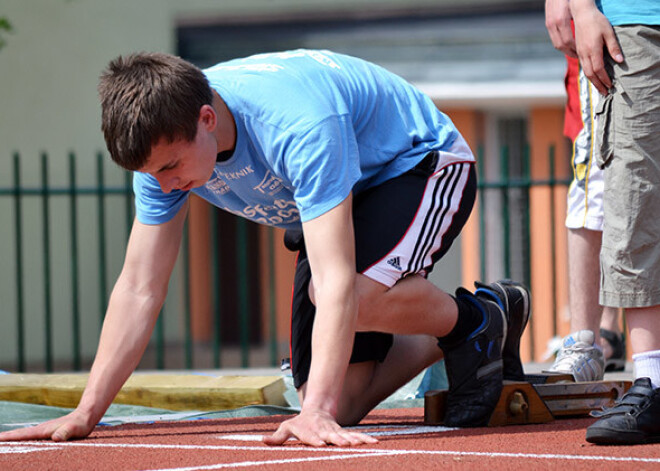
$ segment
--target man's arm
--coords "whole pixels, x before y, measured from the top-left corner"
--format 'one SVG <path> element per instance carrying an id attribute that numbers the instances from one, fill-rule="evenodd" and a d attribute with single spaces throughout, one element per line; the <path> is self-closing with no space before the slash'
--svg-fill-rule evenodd
<path id="1" fill-rule="evenodd" d="M 60 441 L 88 436 L 112 402 L 126 380 L 137 366 L 146 347 L 166 295 L 168 282 L 179 250 L 187 208 L 186 204 L 172 220 L 164 224 L 153 226 L 145 225 L 136 220 L 133 226 L 122 271 L 112 291 L 96 355 L 85 390 L 76 409 L 68 415 L 33 427 L 1 433 L 0 440 L 50 439 Z"/>
<path id="2" fill-rule="evenodd" d="M 576 48 L 582 69 L 587 77 L 599 91 L 603 95 L 607 95 L 609 89 L 612 85 L 611 80 L 606 70 L 604 57 L 605 49 L 614 60 L 620 64 L 623 60 L 623 56 L 614 32 L 613 28 L 607 19 L 598 9 L 593 0 L 571 0 L 569 4 L 575 26 Z"/>
<path id="3" fill-rule="evenodd" d="M 578 57 L 576 49 L 575 41 L 571 25 L 571 14 L 568 0 L 546 0 L 545 7 L 545 21 L 548 32 L 553 45 L 557 49 L 561 51 L 567 56 L 576 58 Z"/>
<path id="4" fill-rule="evenodd" d="M 323 446 L 327 444 L 343 446 L 377 442 L 374 438 L 364 434 L 352 432 L 342 429 L 335 419 L 341 392 L 352 349 L 357 317 L 358 301 L 356 291 L 355 248 L 352 218 L 352 200 L 350 196 L 341 204 L 324 214 L 303 224 L 305 243 L 311 269 L 313 290 L 311 294 L 316 306 L 312 338 L 312 360 L 301 412 L 298 416 L 283 423 L 275 434 L 264 439 L 267 444 L 274 445 L 282 444 L 289 438 L 296 437 L 304 443 L 315 446 Z"/>

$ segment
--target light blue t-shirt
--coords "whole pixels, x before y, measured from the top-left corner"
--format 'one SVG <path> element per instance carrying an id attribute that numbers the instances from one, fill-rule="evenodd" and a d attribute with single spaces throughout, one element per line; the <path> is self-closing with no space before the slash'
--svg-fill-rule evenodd
<path id="1" fill-rule="evenodd" d="M 377 66 L 359 59 L 326 51 L 297 50 L 282 53 L 262 54 L 219 64 L 204 71 L 211 86 L 224 100 L 235 120 L 237 135 L 235 150 L 231 159 L 216 164 L 212 178 L 203 186 L 191 191 L 216 206 L 259 223 L 288 228 L 300 228 L 300 223 L 318 217 L 339 204 L 352 192 L 357 193 L 411 170 L 430 150 L 446 150 L 459 135 L 448 117 L 439 112 L 431 100 L 402 79 Z M 154 177 L 135 172 L 134 183 L 138 219 L 143 223 L 158 224 L 171 219 L 185 201 L 189 192 L 175 191 L 164 195 Z M 455 157 L 444 155 L 448 162 Z"/>
<path id="2" fill-rule="evenodd" d="M 630 25 L 660 25 L 660 0 L 596 0 L 597 6 L 600 10 L 608 19 L 613 26 Z"/>

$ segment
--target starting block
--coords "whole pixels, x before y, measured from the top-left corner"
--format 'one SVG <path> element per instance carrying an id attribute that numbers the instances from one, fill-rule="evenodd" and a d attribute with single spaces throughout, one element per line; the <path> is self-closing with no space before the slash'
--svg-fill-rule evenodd
<path id="1" fill-rule="evenodd" d="M 488 426 L 516 425 L 548 423 L 558 418 L 586 416 L 593 410 L 612 406 L 615 400 L 621 397 L 633 384 L 629 381 L 607 381 L 575 382 L 571 375 L 551 374 L 539 374 L 535 375 L 526 375 L 525 380 L 520 382 L 505 381 L 500 398 L 490 418 Z M 427 391 L 424 398 L 424 423 L 428 425 L 439 425 L 443 423 L 446 407 L 447 390 Z"/>

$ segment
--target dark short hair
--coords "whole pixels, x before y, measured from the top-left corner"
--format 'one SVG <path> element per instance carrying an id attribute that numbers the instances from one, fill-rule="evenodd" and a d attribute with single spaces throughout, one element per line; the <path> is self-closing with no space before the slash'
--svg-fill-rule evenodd
<path id="1" fill-rule="evenodd" d="M 98 88 L 102 109 L 102 129 L 107 146 L 113 160 L 119 165 L 130 170 L 136 170 L 145 166 L 153 145 L 164 139 L 169 143 L 179 140 L 191 141 L 195 139 L 200 109 L 203 105 L 212 103 L 213 95 L 207 79 L 199 68 L 176 56 L 160 53 L 136 53 L 124 57 L 120 56 L 111 61 L 101 75 Z"/>

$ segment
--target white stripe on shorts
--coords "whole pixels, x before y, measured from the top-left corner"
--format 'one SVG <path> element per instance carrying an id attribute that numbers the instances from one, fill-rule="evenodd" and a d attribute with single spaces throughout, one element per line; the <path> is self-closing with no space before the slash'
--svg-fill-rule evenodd
<path id="1" fill-rule="evenodd" d="M 454 155 L 453 162 L 447 163 L 447 158 L 443 156 L 444 152 L 439 152 L 438 166 L 434 174 L 429 178 L 417 212 L 407 231 L 399 242 L 389 253 L 362 273 L 375 281 L 390 287 L 406 275 L 415 274 L 426 276 L 433 264 L 432 255 L 442 249 L 443 237 L 451 226 L 454 216 L 459 209 L 473 161 L 468 149 L 469 157 L 462 162 L 457 163 Z"/>
<path id="2" fill-rule="evenodd" d="M 570 229 L 586 228 L 591 230 L 602 231 L 603 219 L 603 191 L 604 187 L 603 172 L 598 166 L 594 138 L 598 124 L 595 110 L 602 97 L 594 86 L 589 81 L 580 67 L 578 83 L 583 127 L 573 143 L 573 157 L 572 162 L 573 178 L 568 191 L 567 204 L 566 227 Z"/>

